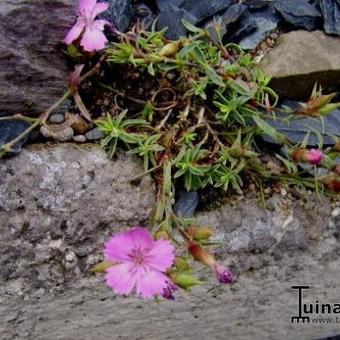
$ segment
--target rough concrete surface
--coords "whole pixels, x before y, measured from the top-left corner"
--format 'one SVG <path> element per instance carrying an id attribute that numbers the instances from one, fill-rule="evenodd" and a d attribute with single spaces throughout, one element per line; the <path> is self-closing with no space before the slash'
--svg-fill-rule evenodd
<path id="1" fill-rule="evenodd" d="M 272 80 L 270 85 L 282 98 L 299 99 L 307 99 L 311 94 L 313 87 L 316 82 L 324 88 L 333 87 L 340 84 L 339 78 L 340 74 L 340 58 L 338 58 L 340 51 L 340 38 L 327 35 L 321 31 L 308 32 L 300 30 L 282 34 L 279 38 L 275 47 L 262 60 L 260 66 L 266 73 L 272 76 Z"/>
<path id="2" fill-rule="evenodd" d="M 176 301 L 145 302 L 134 297 L 125 298 L 117 297 L 104 285 L 102 275 L 94 276 L 88 269 L 101 259 L 102 245 L 113 231 L 146 220 L 154 201 L 154 189 L 150 177 L 145 175 L 140 182 L 131 181 L 141 170 L 141 165 L 132 158 L 121 154 L 117 160 L 108 161 L 104 153 L 96 146 L 79 146 L 66 144 L 49 147 L 28 147 L 18 156 L 0 163 L 0 229 L 2 236 L 0 243 L 0 339 L 63 339 L 67 340 L 136 339 L 314 339 L 340 333 L 340 323 L 336 325 L 336 314 L 331 314 L 332 323 L 291 324 L 290 319 L 298 313 L 297 292 L 290 289 L 292 285 L 310 285 L 310 290 L 304 294 L 306 302 L 340 303 L 340 201 L 335 202 L 307 193 L 299 198 L 275 195 L 267 203 L 267 209 L 262 209 L 256 199 L 244 198 L 232 201 L 214 211 L 200 212 L 195 216 L 199 224 L 215 227 L 215 240 L 220 243 L 213 249 L 217 258 L 238 274 L 238 282 L 231 286 L 217 284 L 213 275 L 205 268 L 200 269 L 197 275 L 208 283 L 176 295 Z"/>

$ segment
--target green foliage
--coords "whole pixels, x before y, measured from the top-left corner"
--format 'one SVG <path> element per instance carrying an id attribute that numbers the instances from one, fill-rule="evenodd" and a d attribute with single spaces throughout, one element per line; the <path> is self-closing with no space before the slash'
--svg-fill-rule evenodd
<path id="1" fill-rule="evenodd" d="M 144 119 L 124 119 L 127 113 L 126 109 L 120 114 L 117 117 L 113 118 L 109 115 L 104 119 L 97 121 L 97 125 L 101 131 L 105 133 L 106 136 L 102 139 L 101 144 L 103 148 L 107 150 L 110 158 L 115 154 L 118 142 L 119 141 L 123 142 L 128 148 L 128 144 L 142 143 L 146 136 L 142 134 L 138 134 L 130 131 L 129 129 L 135 127 L 144 127 L 148 125 Z"/>
<path id="2" fill-rule="evenodd" d="M 137 27 L 133 31 L 121 35 L 119 41 L 106 50 L 108 63 L 114 68 L 117 63 L 128 75 L 131 70 L 138 73 L 143 80 L 142 92 L 132 80 L 130 89 L 122 88 L 116 90 L 122 98 L 121 107 L 130 108 L 115 116 L 110 116 L 98 122 L 98 126 L 105 134 L 102 144 L 112 156 L 116 150 L 118 140 L 124 143 L 131 153 L 142 157 L 145 171 L 154 171 L 158 192 L 154 218 L 160 229 L 169 231 L 173 222 L 172 207 L 175 185 L 182 184 L 188 191 L 201 189 L 209 185 L 229 190 L 241 191 L 246 174 L 258 183 L 267 179 L 273 180 L 281 177 L 268 170 L 258 158 L 257 136 L 265 134 L 289 148 L 293 147 L 287 139 L 267 122 L 275 117 L 275 106 L 279 98 L 269 86 L 270 78 L 257 68 L 255 61 L 250 54 L 245 54 L 238 45 L 217 43 L 210 40 L 208 32 L 184 22 L 191 36 L 171 42 L 164 37 L 164 31 L 157 32 L 154 28 L 149 32 Z M 298 168 L 290 158 L 272 154 L 287 168 L 282 180 L 297 183 L 311 183 L 315 186 L 315 178 L 301 180 Z M 153 92 L 144 88 L 144 82 L 149 80 L 153 85 Z M 133 99 L 136 93 L 142 93 L 143 98 Z M 218 21 L 215 26 L 218 31 Z"/>

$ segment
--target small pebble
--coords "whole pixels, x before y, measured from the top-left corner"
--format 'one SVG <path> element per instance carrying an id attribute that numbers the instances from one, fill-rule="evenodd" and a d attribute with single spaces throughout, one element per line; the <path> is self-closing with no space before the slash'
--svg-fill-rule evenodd
<path id="1" fill-rule="evenodd" d="M 72 261 L 76 260 L 76 256 L 74 252 L 68 252 L 70 253 L 66 254 L 65 258 L 67 262 L 74 262 Z"/>
<path id="2" fill-rule="evenodd" d="M 86 142 L 86 138 L 85 135 L 76 135 L 78 136 L 74 136 L 73 139 L 76 143 L 77 142 L 81 143 Z"/>
<path id="3" fill-rule="evenodd" d="M 331 213 L 332 218 L 336 218 L 340 216 L 340 208 L 335 208 Z"/>
<path id="4" fill-rule="evenodd" d="M 269 37 L 274 40 L 276 40 L 278 38 L 278 34 L 274 32 L 270 34 Z"/>
<path id="5" fill-rule="evenodd" d="M 96 127 L 85 134 L 86 139 L 89 140 L 99 140 L 103 138 L 105 134 Z"/>
<path id="6" fill-rule="evenodd" d="M 287 194 L 287 190 L 284 188 L 282 188 L 280 192 L 281 194 L 281 196 L 285 197 Z"/>
<path id="7" fill-rule="evenodd" d="M 55 114 L 51 114 L 51 116 L 49 118 L 49 122 L 51 123 L 58 124 L 63 123 L 65 119 L 64 114 L 60 113 L 53 113 Z"/>

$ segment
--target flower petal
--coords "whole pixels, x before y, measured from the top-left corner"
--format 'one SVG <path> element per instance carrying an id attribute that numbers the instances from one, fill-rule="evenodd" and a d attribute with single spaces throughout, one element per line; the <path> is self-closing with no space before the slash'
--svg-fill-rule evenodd
<path id="1" fill-rule="evenodd" d="M 106 259 L 121 262 L 131 261 L 131 254 L 135 248 L 135 243 L 131 236 L 130 231 L 126 231 L 128 232 L 123 232 L 119 233 L 111 238 L 107 243 L 106 241 L 104 252 Z"/>
<path id="2" fill-rule="evenodd" d="M 79 15 L 86 17 L 90 17 L 96 5 L 97 0 L 80 0 L 78 10 L 79 8 Z"/>
<path id="3" fill-rule="evenodd" d="M 136 226 L 129 230 L 129 232 L 131 236 L 134 241 L 136 249 L 138 249 L 143 252 L 148 252 L 153 246 L 155 241 L 153 239 L 151 234 L 148 230 L 148 229 L 142 227 Z"/>
<path id="4" fill-rule="evenodd" d="M 129 263 L 126 263 L 114 266 L 107 269 L 107 273 L 105 277 L 106 279 L 106 284 L 112 288 L 116 294 L 127 295 L 131 293 L 136 283 L 136 277 L 135 273 L 136 273 L 133 269 L 133 265 Z"/>
<path id="5" fill-rule="evenodd" d="M 79 17 L 77 21 L 75 24 L 70 30 L 67 34 L 64 39 L 64 41 L 66 44 L 70 44 L 80 36 L 85 27 L 85 25 L 82 19 L 80 18 Z"/>
<path id="6" fill-rule="evenodd" d="M 104 30 L 104 26 L 107 25 L 111 25 L 111 23 L 109 21 L 105 20 L 95 20 L 93 24 L 93 28 L 94 28 L 98 30 L 102 31 Z"/>
<path id="7" fill-rule="evenodd" d="M 109 3 L 107 2 L 100 2 L 95 5 L 91 14 L 91 17 L 94 19 L 99 14 L 106 11 L 109 7 Z"/>
<path id="8" fill-rule="evenodd" d="M 145 259 L 146 264 L 154 269 L 159 271 L 164 272 L 171 267 L 174 261 L 175 257 L 175 248 L 170 241 L 166 240 L 157 240 L 151 249 L 148 253 Z"/>
<path id="9" fill-rule="evenodd" d="M 154 297 L 157 295 L 162 295 L 162 294 L 167 286 L 167 282 L 169 281 L 169 278 L 163 274 L 157 271 L 151 270 L 146 270 L 144 274 L 139 273 L 137 274 L 136 289 L 137 294 L 143 298 L 146 299 Z"/>
<path id="10" fill-rule="evenodd" d="M 91 28 L 86 28 L 85 32 L 81 40 L 81 46 L 83 46 L 84 50 L 87 51 L 91 52 L 92 51 L 96 51 L 100 50 L 104 48 L 107 41 L 108 41 L 104 33 L 99 30 Z"/>

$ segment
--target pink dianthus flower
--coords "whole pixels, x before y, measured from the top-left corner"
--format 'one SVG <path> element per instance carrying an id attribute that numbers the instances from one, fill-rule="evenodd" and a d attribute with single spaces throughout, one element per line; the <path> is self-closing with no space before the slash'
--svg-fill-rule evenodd
<path id="1" fill-rule="evenodd" d="M 175 256 L 175 247 L 167 240 L 154 240 L 148 230 L 137 226 L 127 231 L 120 233 L 114 236 L 106 243 L 104 252 L 107 260 L 115 262 L 117 264 L 107 269 L 106 280 L 107 285 L 111 287 L 116 294 L 127 295 L 135 291 L 140 296 L 146 299 L 161 295 L 169 288 L 169 277 L 165 275 L 166 271 L 172 266 Z"/>
<path id="2" fill-rule="evenodd" d="M 80 44 L 84 49 L 84 50 L 89 52 L 103 49 L 105 45 L 108 40 L 103 32 L 105 25 L 111 25 L 108 21 L 104 20 L 97 20 L 95 19 L 97 15 L 107 10 L 109 6 L 108 2 L 103 2 L 97 3 L 97 0 L 80 0 L 78 8 L 78 18 L 74 26 L 70 30 L 64 39 L 65 44 L 71 44 L 75 40 L 83 33 Z"/>

